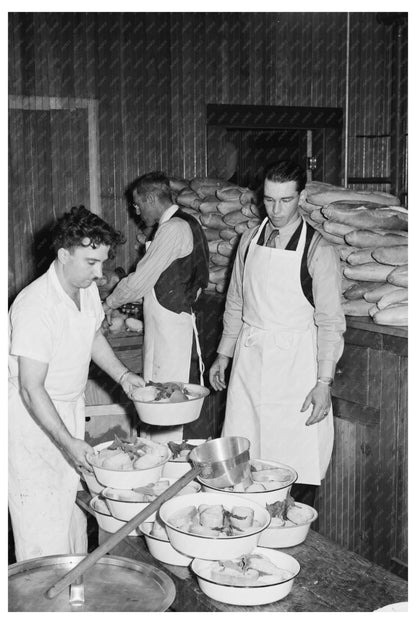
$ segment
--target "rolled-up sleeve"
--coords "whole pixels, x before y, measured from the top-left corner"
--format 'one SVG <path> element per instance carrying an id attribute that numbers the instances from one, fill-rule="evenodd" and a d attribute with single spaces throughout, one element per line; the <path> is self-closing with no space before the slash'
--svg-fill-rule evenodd
<path id="1" fill-rule="evenodd" d="M 342 354 L 344 346 L 344 341 L 343 337 L 346 327 L 345 317 L 341 306 L 341 271 L 339 259 L 333 247 L 321 238 L 318 240 L 313 240 L 308 258 L 308 267 L 312 280 L 312 286 L 315 310 L 314 315 L 314 320 L 317 327 L 317 348 L 318 372 L 320 376 L 334 377 L 335 366 Z M 315 233 L 315 237 L 320 236 Z"/>

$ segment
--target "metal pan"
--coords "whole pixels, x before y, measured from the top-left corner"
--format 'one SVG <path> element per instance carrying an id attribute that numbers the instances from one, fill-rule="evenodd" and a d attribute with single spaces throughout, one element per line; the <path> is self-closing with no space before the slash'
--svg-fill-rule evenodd
<path id="1" fill-rule="evenodd" d="M 83 583 L 72 584 L 69 592 L 62 592 L 53 599 L 45 597 L 45 588 L 60 579 L 65 571 L 71 570 L 84 559 L 84 555 L 58 555 L 37 558 L 17 563 L 9 566 L 9 612 L 110 612 L 138 611 L 149 612 L 166 611 L 175 599 L 176 591 L 173 582 L 166 573 L 149 564 L 138 562 L 128 558 L 111 556 L 102 557 L 98 563 L 86 571 Z"/>
<path id="2" fill-rule="evenodd" d="M 250 474 L 249 451 L 250 443 L 246 438 L 238 437 L 225 437 L 209 441 L 195 448 L 189 455 L 193 468 L 185 474 L 153 501 L 96 549 L 85 557 L 72 569 L 46 591 L 46 596 L 50 599 L 54 598 L 89 569 L 133 530 L 160 508 L 163 503 L 174 496 L 197 476 L 201 476 L 207 481 L 218 487 L 225 487 L 235 485 L 242 482 L 246 482 Z"/>

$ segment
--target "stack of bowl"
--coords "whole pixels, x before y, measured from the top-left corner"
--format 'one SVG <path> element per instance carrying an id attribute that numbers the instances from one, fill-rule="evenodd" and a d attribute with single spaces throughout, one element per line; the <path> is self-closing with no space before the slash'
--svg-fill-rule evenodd
<path id="1" fill-rule="evenodd" d="M 154 466 L 142 469 L 120 470 L 100 466 L 94 458 L 98 453 L 111 445 L 113 441 L 108 441 L 94 447 L 95 455 L 89 458 L 94 475 L 83 474 L 92 495 L 90 506 L 101 529 L 108 532 L 113 533 L 119 529 L 149 503 L 139 502 L 139 494 L 134 492 L 134 488 L 144 487 L 150 484 L 160 482 L 164 466 L 170 458 L 169 448 L 165 447 L 164 457 L 161 462 Z M 129 535 L 137 535 L 137 529 Z M 166 488 L 170 484 L 167 479 Z"/>
<path id="2" fill-rule="evenodd" d="M 129 470 L 117 470 L 103 467 L 94 461 L 94 457 L 89 459 L 93 469 L 93 474 L 84 476 L 90 489 L 92 497 L 90 505 L 100 528 L 109 533 L 114 533 L 149 505 L 151 500 L 166 489 L 176 481 L 178 477 L 170 478 L 164 478 L 162 474 L 165 467 L 169 461 L 171 454 L 167 446 L 162 445 L 166 450 L 164 459 L 158 464 L 150 468 Z M 202 486 L 196 482 L 192 482 L 183 488 L 179 495 L 199 492 Z M 112 444 L 111 440 L 94 447 L 95 452 L 98 453 Z M 138 527 L 129 534 L 135 537 L 141 533 Z M 149 524 L 155 520 L 155 512 L 146 520 Z M 148 500 L 144 500 L 146 494 L 152 497 Z"/>
<path id="3" fill-rule="evenodd" d="M 282 599 L 291 591 L 294 580 L 300 570 L 299 563 L 290 555 L 258 547 L 260 537 L 269 526 L 271 517 L 264 505 L 254 501 L 249 497 L 245 497 L 229 492 L 202 492 L 173 498 L 165 502 L 159 510 L 158 520 L 164 528 L 170 544 L 170 552 L 176 553 L 175 565 L 189 565 L 196 576 L 200 589 L 210 597 L 225 603 L 239 605 L 259 605 L 266 604 Z M 201 505 L 215 506 L 220 505 L 229 512 L 236 507 L 250 508 L 254 514 L 254 522 L 252 526 L 240 534 L 213 536 L 205 534 L 201 535 L 178 527 L 173 519 L 175 514 Z M 217 561 L 241 560 L 241 557 L 255 554 L 262 556 L 287 572 L 285 580 L 274 580 L 265 585 L 254 584 L 241 586 L 212 579 L 210 572 L 210 565 Z M 156 555 L 151 551 L 150 538 L 151 527 L 144 524 L 139 527 L 145 535 L 150 552 L 157 558 L 169 564 L 175 561 L 164 559 L 160 544 Z"/>
<path id="4" fill-rule="evenodd" d="M 286 499 L 290 493 L 291 487 L 297 479 L 297 473 L 293 468 L 285 464 L 270 460 L 257 459 L 251 460 L 252 476 L 261 475 L 262 470 L 267 470 L 267 474 L 272 475 L 273 469 L 287 478 L 283 481 L 270 479 L 266 481 L 257 480 L 245 491 L 237 491 L 229 492 L 233 495 L 252 500 L 263 506 L 269 505 Z M 291 522 L 280 522 L 272 518 L 270 525 L 261 535 L 259 541 L 259 546 L 270 548 L 287 548 L 300 544 L 305 540 L 311 525 L 318 517 L 317 510 L 303 503 L 295 502 L 296 510 L 302 510 L 304 517 L 297 525 Z M 198 477 L 203 492 L 217 492 L 224 491 L 214 487 L 202 479 Z M 265 485 L 268 489 L 263 489 Z"/>

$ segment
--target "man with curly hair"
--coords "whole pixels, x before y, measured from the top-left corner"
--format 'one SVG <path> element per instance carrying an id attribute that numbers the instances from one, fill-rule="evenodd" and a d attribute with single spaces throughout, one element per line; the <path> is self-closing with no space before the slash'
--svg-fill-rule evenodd
<path id="1" fill-rule="evenodd" d="M 101 331 L 101 324 L 104 317 L 96 282 L 102 275 L 102 265 L 113 253 L 116 247 L 124 238 L 99 217 L 81 206 L 63 215 L 56 224 L 52 238 L 56 257 L 48 271 L 21 291 L 10 308 L 9 320 L 9 506 L 14 536 L 17 561 L 46 555 L 87 552 L 86 518 L 75 502 L 80 470 L 92 471 L 87 456 L 94 451 L 84 440 L 85 414 L 83 397 L 91 359 L 116 381 L 130 394 L 134 386 L 144 386 L 143 379 L 126 368 L 116 356 Z"/>

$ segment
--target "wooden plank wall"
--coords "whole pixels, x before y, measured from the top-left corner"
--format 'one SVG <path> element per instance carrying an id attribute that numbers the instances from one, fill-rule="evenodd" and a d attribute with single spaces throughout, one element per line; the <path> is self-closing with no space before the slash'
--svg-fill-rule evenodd
<path id="1" fill-rule="evenodd" d="M 337 366 L 333 394 L 335 440 L 330 465 L 315 502 L 319 515 L 317 523 L 319 532 L 336 542 L 389 569 L 403 575 L 407 573 L 408 545 L 407 533 L 408 493 L 407 457 L 408 453 L 407 425 L 408 415 L 407 392 L 407 338 L 347 328 L 344 352 Z"/>
<path id="2" fill-rule="evenodd" d="M 340 107 L 345 105 L 347 13 L 9 13 L 9 94 L 26 96 L 94 98 L 98 100 L 102 215 L 129 236 L 127 244 L 121 248 L 114 263 L 128 269 L 135 258 L 135 225 L 127 210 L 124 195 L 126 185 L 137 175 L 160 167 L 170 174 L 189 178 L 207 173 L 205 110 L 208 103 Z M 351 70 L 349 134 L 352 138 L 349 168 L 350 175 L 383 175 L 389 168 L 387 139 L 361 141 L 356 134 L 386 134 L 390 132 L 390 103 L 392 95 L 392 29 L 377 22 L 375 13 L 351 14 Z M 30 279 L 21 266 L 34 261 L 26 247 L 20 247 L 20 235 L 32 211 L 36 211 L 39 224 L 71 207 L 74 196 L 66 160 L 71 157 L 74 171 L 74 153 L 60 146 L 56 156 L 48 157 L 48 135 L 44 133 L 42 141 L 32 140 L 29 162 L 50 162 L 51 174 L 43 172 L 45 189 L 41 197 L 27 189 L 24 203 L 19 189 L 11 186 L 10 209 L 15 215 L 11 269 L 14 276 L 11 296 Z M 28 144 L 21 130 L 26 122 L 16 110 L 10 122 L 12 161 L 24 162 L 21 157 Z M 67 141 L 76 140 L 61 116 L 52 128 Z M 87 196 L 77 203 L 89 204 Z"/>

